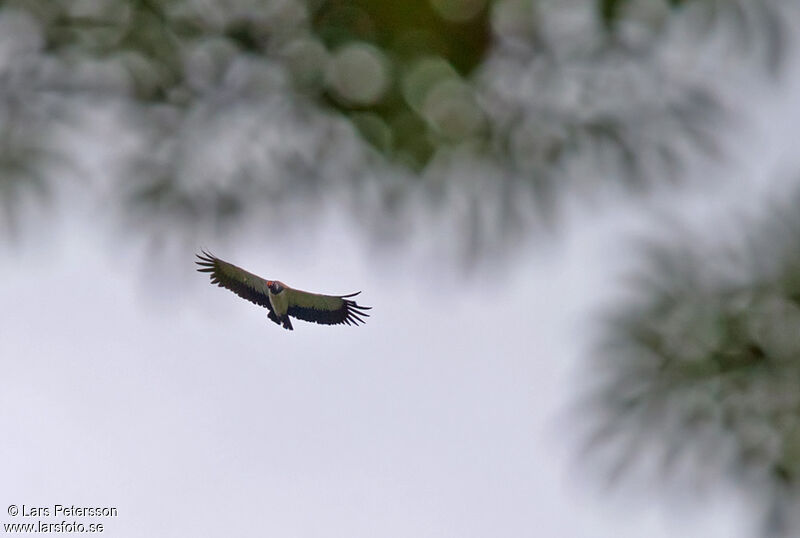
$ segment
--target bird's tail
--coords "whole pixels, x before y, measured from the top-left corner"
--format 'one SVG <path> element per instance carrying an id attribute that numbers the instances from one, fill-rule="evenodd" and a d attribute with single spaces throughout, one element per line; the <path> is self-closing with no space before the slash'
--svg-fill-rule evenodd
<path id="1" fill-rule="evenodd" d="M 278 318 L 274 312 L 270 310 L 268 313 L 268 318 L 277 324 L 281 325 L 285 328 L 289 330 L 294 330 L 290 319 L 288 315 L 286 315 L 282 318 Z"/>

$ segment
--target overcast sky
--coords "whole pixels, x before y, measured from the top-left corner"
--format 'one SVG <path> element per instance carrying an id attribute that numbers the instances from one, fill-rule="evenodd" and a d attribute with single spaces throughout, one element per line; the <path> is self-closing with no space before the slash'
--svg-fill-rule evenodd
<path id="1" fill-rule="evenodd" d="M 374 306 L 374 316 L 362 327 L 325 327 L 299 322 L 291 333 L 267 321 L 265 311 L 207 283 L 188 257 L 176 271 L 189 283 L 161 294 L 160 276 L 94 228 L 89 218 L 67 217 L 40 238 L 9 250 L 14 260 L 2 268 L 2 379 L 0 428 L 6 441 L 1 444 L 3 523 L 35 518 L 7 517 L 6 504 L 118 506 L 119 517 L 104 521 L 109 536 L 423 536 L 668 536 L 676 534 L 729 536 L 737 519 L 696 513 L 689 523 L 669 512 L 618 494 L 609 499 L 579 464 L 566 410 L 576 395 L 575 371 L 581 331 L 575 310 L 598 283 L 584 268 L 596 249 L 579 238 L 555 255 L 531 255 L 514 270 L 492 279 L 488 273 L 449 284 L 449 270 L 433 267 L 428 278 L 414 270 L 372 261 L 361 246 L 332 226 L 310 252 L 280 242 L 214 246 L 217 253 L 258 273 L 309 289 L 340 293 L 363 289 L 362 303 Z"/>

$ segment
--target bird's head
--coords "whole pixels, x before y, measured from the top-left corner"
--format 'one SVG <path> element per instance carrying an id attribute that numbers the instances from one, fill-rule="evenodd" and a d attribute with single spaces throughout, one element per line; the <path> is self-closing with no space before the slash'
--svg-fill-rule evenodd
<path id="1" fill-rule="evenodd" d="M 277 294 L 283 291 L 284 287 L 282 283 L 278 281 L 268 281 L 267 284 L 269 289 L 273 294 Z"/>

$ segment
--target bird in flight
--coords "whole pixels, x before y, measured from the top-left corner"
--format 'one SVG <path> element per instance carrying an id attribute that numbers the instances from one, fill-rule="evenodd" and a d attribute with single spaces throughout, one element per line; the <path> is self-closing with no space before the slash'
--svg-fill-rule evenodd
<path id="1" fill-rule="evenodd" d="M 358 305 L 352 298 L 361 292 L 339 296 L 318 294 L 294 289 L 276 280 L 267 280 L 213 256 L 206 251 L 202 251 L 202 255 L 197 254 L 198 271 L 210 273 L 211 282 L 232 291 L 237 295 L 269 310 L 267 318 L 289 330 L 293 330 L 290 317 L 321 324 L 333 325 L 340 324 L 357 325 L 365 322 L 363 318 L 370 316 L 366 311 L 372 307 Z"/>

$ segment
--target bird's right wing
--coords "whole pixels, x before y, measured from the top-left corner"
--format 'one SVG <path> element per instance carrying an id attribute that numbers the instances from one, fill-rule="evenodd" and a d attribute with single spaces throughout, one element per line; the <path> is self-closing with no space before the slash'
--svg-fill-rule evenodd
<path id="1" fill-rule="evenodd" d="M 272 307 L 269 300 L 267 281 L 260 277 L 222 260 L 203 250 L 202 255 L 198 254 L 196 263 L 200 266 L 197 271 L 210 273 L 211 282 L 232 291 L 241 297 L 260 306 L 265 307 L 272 311 Z"/>
<path id="2" fill-rule="evenodd" d="M 372 308 L 360 305 L 350 298 L 359 294 L 359 292 L 341 296 L 318 294 L 286 287 L 285 291 L 289 301 L 287 313 L 296 318 L 321 324 L 332 325 L 340 324 L 357 325 L 365 323 L 364 318 L 370 315 L 366 312 Z"/>

